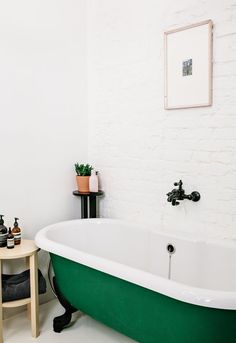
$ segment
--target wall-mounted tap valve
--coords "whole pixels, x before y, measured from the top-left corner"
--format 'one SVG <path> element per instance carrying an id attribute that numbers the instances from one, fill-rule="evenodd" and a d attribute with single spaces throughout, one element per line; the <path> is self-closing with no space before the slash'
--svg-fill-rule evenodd
<path id="1" fill-rule="evenodd" d="M 178 188 L 173 189 L 171 192 L 167 193 L 167 201 L 172 203 L 172 206 L 176 206 L 180 204 L 178 200 L 182 200 L 187 199 L 196 202 L 200 200 L 200 193 L 196 191 L 193 191 L 191 194 L 187 195 L 186 196 L 185 191 L 182 187 L 183 183 L 181 179 L 179 182 L 175 182 L 174 185 L 174 186 L 178 186 Z"/>

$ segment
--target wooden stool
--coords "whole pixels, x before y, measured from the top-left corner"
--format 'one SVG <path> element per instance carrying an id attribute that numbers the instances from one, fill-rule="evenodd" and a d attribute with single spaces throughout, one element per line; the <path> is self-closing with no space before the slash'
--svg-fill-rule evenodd
<path id="1" fill-rule="evenodd" d="M 28 240 L 22 239 L 20 245 L 16 245 L 13 249 L 0 248 L 0 286 L 2 285 L 2 261 L 11 259 L 26 258 L 27 266 L 30 270 L 30 298 L 23 299 L 6 302 L 2 302 L 2 287 L 0 287 L 0 339 L 0 343 L 3 343 L 3 308 L 10 308 L 24 305 L 28 305 L 28 313 L 31 320 L 31 326 L 32 336 L 36 338 L 39 336 L 39 326 L 38 303 L 38 273 L 37 252 L 39 249 L 35 244 L 33 240 Z"/>

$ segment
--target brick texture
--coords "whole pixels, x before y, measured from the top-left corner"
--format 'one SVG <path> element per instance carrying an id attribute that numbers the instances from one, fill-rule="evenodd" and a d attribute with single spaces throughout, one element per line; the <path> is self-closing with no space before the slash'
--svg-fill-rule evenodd
<path id="1" fill-rule="evenodd" d="M 89 160 L 100 171 L 101 185 L 107 195 L 100 203 L 100 212 L 102 216 L 120 218 L 136 222 L 156 230 L 168 230 L 193 231 L 206 236 L 236 237 L 236 1 L 230 0 L 219 1 L 193 0 L 168 1 L 106 0 L 89 0 L 87 5 L 88 93 L 89 137 Z M 206 19 L 212 19 L 214 24 L 213 103 L 212 107 L 168 111 L 163 108 L 164 87 L 163 83 L 164 68 L 163 31 L 197 22 Z M 172 207 L 166 200 L 166 193 L 173 188 L 173 182 L 183 179 L 186 192 L 198 190 L 202 197 L 198 204 L 185 200 L 177 207 Z"/>

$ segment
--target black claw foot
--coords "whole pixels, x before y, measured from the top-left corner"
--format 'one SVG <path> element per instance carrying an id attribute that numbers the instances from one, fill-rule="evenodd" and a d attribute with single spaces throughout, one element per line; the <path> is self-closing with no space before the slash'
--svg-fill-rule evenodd
<path id="1" fill-rule="evenodd" d="M 70 323 L 72 317 L 72 313 L 70 311 L 66 311 L 63 315 L 56 317 L 53 320 L 53 328 L 54 332 L 60 333 L 64 328 L 66 326 Z"/>
<path id="2" fill-rule="evenodd" d="M 72 313 L 76 312 L 78 310 L 72 306 L 64 297 L 60 292 L 56 282 L 55 277 L 53 279 L 54 288 L 59 301 L 64 308 L 65 308 L 65 312 L 63 315 L 55 317 L 53 320 L 53 328 L 54 332 L 60 333 L 70 322 L 72 317 Z"/>

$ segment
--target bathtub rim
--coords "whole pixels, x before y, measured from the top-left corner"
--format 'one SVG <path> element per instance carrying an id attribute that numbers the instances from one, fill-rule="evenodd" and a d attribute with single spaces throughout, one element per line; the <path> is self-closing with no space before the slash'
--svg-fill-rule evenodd
<path id="1" fill-rule="evenodd" d="M 73 261 L 116 277 L 175 299 L 181 301 L 195 305 L 218 309 L 232 310 L 236 310 L 236 292 L 228 291 L 221 291 L 195 287 L 178 282 L 141 270 L 135 268 L 115 261 L 87 253 L 76 249 L 65 245 L 52 240 L 46 237 L 47 232 L 59 226 L 71 223 L 78 223 L 83 225 L 83 220 L 93 225 L 107 223 L 114 223 L 126 225 L 143 230 L 147 230 L 140 226 L 123 220 L 106 218 L 94 219 L 77 219 L 55 223 L 47 226 L 42 229 L 36 234 L 35 239 L 36 245 L 40 248 L 51 253 L 58 255 Z M 166 232 L 150 230 L 152 232 L 172 238 L 179 238 L 196 242 L 203 242 L 226 246 L 235 247 L 235 243 L 230 240 L 223 240 L 197 237 L 190 239 L 192 235 L 188 237 L 183 237 L 182 233 L 170 234 Z"/>

